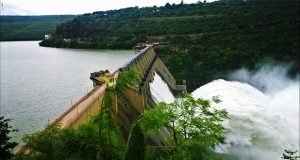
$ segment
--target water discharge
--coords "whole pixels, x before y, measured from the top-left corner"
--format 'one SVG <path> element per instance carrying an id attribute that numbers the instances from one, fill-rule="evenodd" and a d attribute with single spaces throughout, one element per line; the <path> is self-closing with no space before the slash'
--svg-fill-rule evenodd
<path id="1" fill-rule="evenodd" d="M 283 68 L 275 67 L 272 71 L 272 67 L 264 67 L 257 72 L 252 74 L 243 69 L 234 74 L 233 78 L 241 79 L 263 90 L 263 92 L 248 84 L 235 81 L 216 80 L 199 88 L 192 93 L 194 97 L 209 99 L 213 96 L 219 95 L 223 102 L 214 106 L 216 108 L 224 108 L 229 112 L 231 119 L 223 123 L 227 130 L 226 136 L 228 144 L 218 146 L 216 150 L 219 152 L 228 153 L 238 156 L 243 160 L 279 160 L 282 154 L 284 149 L 295 149 L 299 150 L 299 79 L 293 80 L 287 78 Z M 281 72 L 276 74 L 279 70 Z"/>
<path id="2" fill-rule="evenodd" d="M 211 82 L 195 90 L 192 94 L 195 98 L 199 98 L 210 99 L 214 96 L 220 96 L 222 102 L 212 107 L 225 110 L 229 112 L 231 119 L 225 121 L 227 144 L 218 146 L 216 149 L 217 152 L 232 154 L 238 157 L 242 160 L 280 160 L 284 149 L 294 149 L 299 150 L 299 75 L 296 80 L 287 78 L 286 69 L 282 67 L 266 66 L 255 72 L 250 72 L 244 69 L 238 71 L 231 75 L 231 81 L 217 80 Z M 156 102 L 165 101 L 168 103 L 172 102 L 174 98 L 167 85 L 158 74 L 156 75 L 153 82 L 150 85 L 152 97 Z"/>
<path id="3" fill-rule="evenodd" d="M 152 83 L 150 83 L 150 85 L 151 95 L 156 104 L 157 103 L 162 102 L 170 103 L 174 101 L 175 99 L 168 86 L 166 82 L 156 73 L 155 74 L 154 79 Z"/>

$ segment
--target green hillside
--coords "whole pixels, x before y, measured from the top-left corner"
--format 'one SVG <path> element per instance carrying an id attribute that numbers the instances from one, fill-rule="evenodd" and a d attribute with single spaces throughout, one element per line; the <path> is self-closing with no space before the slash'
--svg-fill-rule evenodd
<path id="1" fill-rule="evenodd" d="M 158 41 L 167 41 L 171 43 L 171 47 L 159 49 L 158 52 L 178 80 L 187 79 L 188 86 L 190 90 L 194 89 L 200 85 L 208 82 L 216 78 L 225 78 L 226 73 L 242 67 L 253 69 L 258 62 L 267 62 L 271 61 L 280 62 L 295 62 L 290 72 L 294 74 L 299 72 L 299 33 L 300 24 L 299 7 L 299 0 L 222 0 L 210 3 L 205 3 L 199 2 L 195 4 L 167 4 L 161 7 L 151 7 L 141 8 L 135 7 L 108 11 L 82 15 L 57 27 L 56 32 L 53 38 L 42 42 L 42 46 L 81 48 L 131 48 L 139 42 L 160 40 Z M 65 38 L 70 40 L 62 40 Z"/>
<path id="2" fill-rule="evenodd" d="M 0 28 L 1 26 L 0 33 L 0 41 L 26 40 L 39 40 L 44 39 L 44 35 L 47 34 L 54 33 L 56 26 L 62 23 L 70 20 L 74 18 L 76 16 L 72 15 L 61 15 L 57 16 L 0 16 Z"/>

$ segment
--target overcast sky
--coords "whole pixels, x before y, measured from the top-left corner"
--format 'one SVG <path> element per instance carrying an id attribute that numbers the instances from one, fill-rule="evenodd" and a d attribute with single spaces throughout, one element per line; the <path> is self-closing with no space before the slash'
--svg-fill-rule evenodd
<path id="1" fill-rule="evenodd" d="M 1 10 L 3 14 L 6 9 L 6 11 L 10 10 L 11 12 L 15 12 L 21 14 L 31 14 L 42 15 L 65 14 L 75 14 L 90 13 L 96 11 L 102 11 L 122 8 L 136 6 L 142 7 L 147 6 L 154 6 L 152 5 L 160 6 L 164 5 L 168 2 L 172 4 L 173 3 L 177 4 L 181 2 L 181 0 L 0 0 L 4 5 Z M 199 0 L 184 0 L 184 3 L 194 3 Z M 214 1 L 212 0 L 207 0 L 207 2 Z"/>

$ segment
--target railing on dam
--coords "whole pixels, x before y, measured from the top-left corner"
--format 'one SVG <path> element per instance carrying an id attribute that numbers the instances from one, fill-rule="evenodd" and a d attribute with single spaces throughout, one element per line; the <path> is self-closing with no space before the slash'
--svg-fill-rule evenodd
<path id="1" fill-rule="evenodd" d="M 137 63 L 137 60 L 138 62 L 141 58 L 145 57 L 144 56 L 151 47 L 152 46 L 147 46 L 147 47 L 143 49 L 134 56 L 129 62 L 125 64 L 122 68 L 126 70 L 128 69 Z"/>

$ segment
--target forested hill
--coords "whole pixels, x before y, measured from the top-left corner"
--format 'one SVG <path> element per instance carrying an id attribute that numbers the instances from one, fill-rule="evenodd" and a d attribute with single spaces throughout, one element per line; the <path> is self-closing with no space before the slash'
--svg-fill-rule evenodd
<path id="1" fill-rule="evenodd" d="M 25 40 L 40 40 L 44 39 L 44 35 L 54 33 L 57 25 L 70 20 L 74 18 L 76 16 L 72 15 L 53 15 L 51 16 L 0 16 L 0 41 Z"/>
<path id="2" fill-rule="evenodd" d="M 45 46 L 79 48 L 131 48 L 139 42 L 150 41 L 167 41 L 171 43 L 172 47 L 159 49 L 158 52 L 177 79 L 187 79 L 188 86 L 190 90 L 215 78 L 223 78 L 225 73 L 241 67 L 246 67 L 253 69 L 257 62 L 271 59 L 277 61 L 291 62 L 295 61 L 292 72 L 299 72 L 299 34 L 299 28 L 300 21 L 299 10 L 300 0 L 222 0 L 211 3 L 182 4 L 167 4 L 161 7 L 152 7 L 140 8 L 136 7 L 100 12 L 95 12 L 91 14 L 85 14 L 58 26 L 55 33 L 51 39 L 43 41 L 41 45 Z"/>
<path id="3" fill-rule="evenodd" d="M 186 35 L 193 35 L 197 37 L 211 35 L 228 33 L 237 35 L 241 35 L 237 38 L 243 38 L 241 34 L 247 34 L 266 36 L 270 34 L 284 33 L 292 36 L 295 36 L 295 32 L 299 23 L 299 16 L 298 12 L 299 0 L 249 0 L 245 1 L 235 0 L 223 0 L 212 3 L 182 4 L 173 5 L 167 4 L 162 7 L 152 7 L 142 8 L 134 7 L 117 10 L 95 12 L 91 14 L 85 14 L 57 27 L 56 34 L 56 38 L 65 38 L 73 40 L 71 45 L 64 44 L 57 42 L 53 44 L 45 42 L 43 45 L 60 47 L 85 48 L 132 48 L 138 42 L 144 41 L 150 36 L 163 36 Z M 252 36 L 254 39 L 259 37 Z"/>

